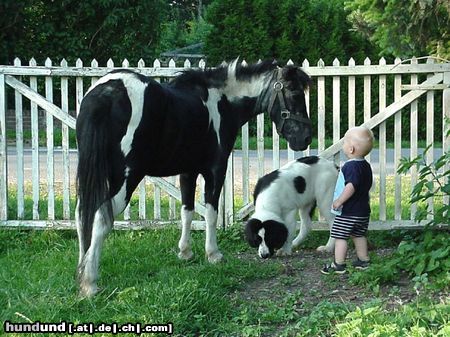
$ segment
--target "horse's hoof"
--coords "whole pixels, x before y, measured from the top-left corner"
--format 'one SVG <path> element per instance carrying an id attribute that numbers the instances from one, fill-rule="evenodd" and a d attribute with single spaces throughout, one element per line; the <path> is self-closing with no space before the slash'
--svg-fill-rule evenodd
<path id="1" fill-rule="evenodd" d="M 186 250 L 188 251 L 181 251 L 178 253 L 178 257 L 180 260 L 184 260 L 186 261 L 192 259 L 194 254 L 193 253 L 191 250 Z"/>
<path id="2" fill-rule="evenodd" d="M 90 298 L 92 297 L 100 291 L 100 289 L 95 285 L 91 285 L 81 284 L 80 288 L 79 295 L 81 298 Z"/>
<path id="3" fill-rule="evenodd" d="M 213 264 L 218 263 L 223 260 L 223 255 L 219 252 L 214 252 L 216 253 L 208 254 L 208 261 Z"/>

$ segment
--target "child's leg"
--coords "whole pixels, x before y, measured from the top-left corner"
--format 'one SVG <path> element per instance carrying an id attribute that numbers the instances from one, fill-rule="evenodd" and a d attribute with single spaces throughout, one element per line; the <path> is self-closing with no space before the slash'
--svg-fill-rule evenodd
<path id="1" fill-rule="evenodd" d="M 364 261 L 369 261 L 368 251 L 368 247 L 367 238 L 364 236 L 360 237 L 352 237 L 353 242 L 355 246 L 356 253 L 359 260 Z"/>
<path id="2" fill-rule="evenodd" d="M 335 246 L 335 262 L 338 264 L 344 264 L 346 259 L 347 251 L 348 247 L 347 240 L 343 239 L 336 239 Z"/>

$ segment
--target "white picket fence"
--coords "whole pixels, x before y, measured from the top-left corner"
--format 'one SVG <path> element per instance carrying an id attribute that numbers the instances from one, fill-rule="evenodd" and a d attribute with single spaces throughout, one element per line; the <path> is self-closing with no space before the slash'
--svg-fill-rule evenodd
<path id="1" fill-rule="evenodd" d="M 377 193 L 372 193 L 372 202 L 378 205 L 378 215 L 372 219 L 372 229 L 405 228 L 421 225 L 413 221 L 417 206 L 406 204 L 404 195 L 417 183 L 417 171 L 413 168 L 407 178 L 396 173 L 402 153 L 402 141 L 409 141 L 407 156 L 415 157 L 420 151 L 418 143 L 422 140 L 429 144 L 439 142 L 442 146 L 432 147 L 427 156 L 428 163 L 449 148 L 450 140 L 445 137 L 446 131 L 443 119 L 450 116 L 450 63 L 434 63 L 432 57 L 424 60 L 413 59 L 402 62 L 398 59 L 392 64 L 387 64 L 383 58 L 374 66 L 368 58 L 363 65 L 356 65 L 353 59 L 343 66 L 336 60 L 328 67 L 322 60 L 312 67 L 306 59 L 302 64 L 303 69 L 312 76 L 314 84 L 307 94 L 307 104 L 316 121 L 314 133 L 317 139 L 317 146 L 301 153 L 296 153 L 280 146 L 280 140 L 274 127 L 270 135 L 264 135 L 264 114 L 257 117 L 256 151 L 250 150 L 249 124 L 244 125 L 241 132 L 242 146 L 230 156 L 227 176 L 221 201 L 220 218 L 224 225 L 244 219 L 252 210 L 252 190 L 257 178 L 294 158 L 315 153 L 341 161 L 339 154 L 342 143 L 340 130 L 362 123 L 373 129 L 378 134 L 377 161 L 371 165 L 377 173 Z M 69 149 L 69 130 L 74 129 L 76 116 L 70 116 L 69 110 L 77 111 L 82 98 L 88 87 L 100 77 L 117 66 L 110 59 L 105 67 L 99 67 L 95 60 L 87 67 L 79 59 L 74 66 L 69 66 L 64 59 L 57 67 L 48 58 L 44 66 L 38 66 L 33 58 L 25 67 L 18 58 L 12 66 L 0 66 L 0 226 L 15 227 L 21 226 L 39 228 L 73 228 L 76 157 L 76 151 Z M 164 179 L 148 177 L 141 183 L 131 204 L 124 213 L 124 219 L 115 222 L 116 228 L 139 228 L 179 221 L 179 192 L 175 177 Z M 157 60 L 148 68 L 141 59 L 134 69 L 157 80 L 170 79 L 184 69 L 192 67 L 188 60 L 178 66 L 172 59 L 166 67 Z M 45 146 L 39 144 L 38 107 L 46 111 Z M 195 224 L 203 227 L 204 206 L 200 194 L 195 206 L 199 217 Z M 14 110 L 16 130 L 6 130 L 6 110 Z M 402 139 L 402 120 L 410 119 L 409 139 Z M 267 157 L 263 139 L 272 136 L 271 157 Z M 426 122 L 426 139 L 418 139 L 418 125 Z M 62 148 L 56 148 L 54 144 L 55 129 L 61 132 Z M 24 117 L 31 118 L 31 130 L 24 130 Z M 363 108 L 363 120 L 357 120 L 357 107 Z M 442 139 L 435 138 L 436 127 L 442 128 Z M 27 144 L 24 137 L 31 132 L 31 144 Z M 386 141 L 393 138 L 393 149 L 389 149 Z M 125 60 L 118 67 L 130 67 L 129 61 Z M 327 148 L 325 139 L 332 139 L 334 144 Z M 206 64 L 203 60 L 194 67 L 205 68 Z M 53 126 L 62 121 L 60 131 Z M 316 228 L 324 228 L 324 224 L 319 221 Z M 15 133 L 12 138 L 7 136 L 7 131 Z M 427 207 L 434 209 L 433 199 Z M 393 120 L 393 127 L 389 127 L 388 120 Z M 387 155 L 393 151 L 393 159 Z M 311 97 L 317 101 L 312 105 Z M 341 102 L 343 96 L 348 102 Z M 435 202 L 449 202 L 441 199 Z M 331 107 L 325 105 L 331 101 Z"/>

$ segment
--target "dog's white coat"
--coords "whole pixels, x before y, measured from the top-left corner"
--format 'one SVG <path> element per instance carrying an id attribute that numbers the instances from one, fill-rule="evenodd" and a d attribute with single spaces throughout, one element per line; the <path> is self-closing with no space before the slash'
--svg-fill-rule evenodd
<path id="1" fill-rule="evenodd" d="M 325 219 L 331 228 L 333 222 L 334 216 L 331 212 L 331 208 L 335 185 L 337 178 L 338 172 L 333 162 L 320 158 L 318 162 L 311 165 L 296 161 L 291 161 L 279 169 L 279 177 L 258 195 L 255 205 L 255 213 L 251 216 L 263 222 L 270 220 L 274 220 L 283 223 L 288 230 L 288 238 L 282 248 L 277 251 L 277 255 L 290 255 L 293 247 L 299 246 L 304 240 L 312 228 L 312 223 L 309 213 L 315 202 L 321 214 Z M 296 191 L 294 184 L 294 179 L 299 176 L 304 177 L 306 184 L 305 191 L 301 194 Z M 269 250 L 264 240 L 263 234 L 261 243 L 258 249 L 258 253 L 261 257 L 268 256 Z M 330 237 L 326 245 L 318 247 L 318 250 L 332 252 L 334 249 L 334 240 Z M 298 210 L 301 221 L 300 229 L 298 234 L 295 238 L 297 227 L 296 214 Z"/>

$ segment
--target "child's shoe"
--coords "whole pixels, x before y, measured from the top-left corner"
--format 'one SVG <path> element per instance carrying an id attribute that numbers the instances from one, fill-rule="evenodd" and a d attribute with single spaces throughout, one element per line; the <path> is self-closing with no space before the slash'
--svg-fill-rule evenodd
<path id="1" fill-rule="evenodd" d="M 366 270 L 370 265 L 370 260 L 366 261 L 361 260 L 358 258 L 352 262 L 352 266 L 357 269 L 362 270 Z"/>
<path id="2" fill-rule="evenodd" d="M 338 274 L 342 274 L 346 273 L 346 264 L 338 264 L 335 262 L 330 263 L 332 264 L 327 264 L 322 270 L 321 268 L 321 273 L 326 274 L 326 275 L 335 273 Z"/>

